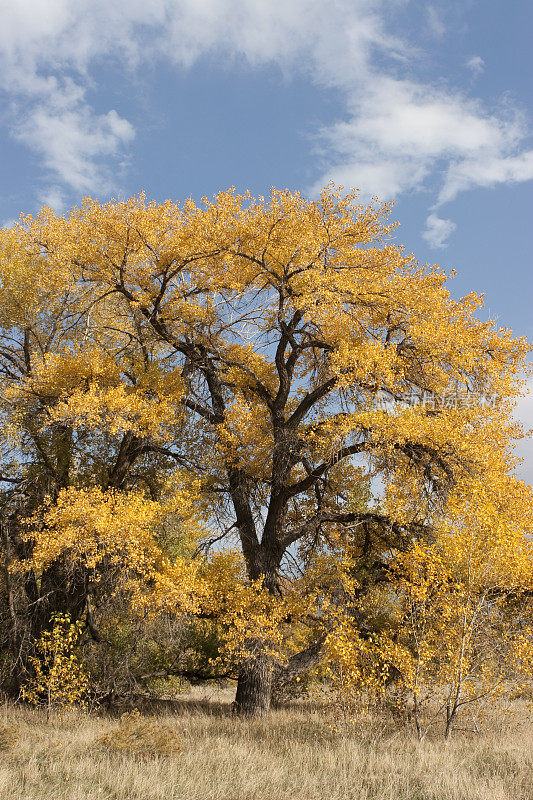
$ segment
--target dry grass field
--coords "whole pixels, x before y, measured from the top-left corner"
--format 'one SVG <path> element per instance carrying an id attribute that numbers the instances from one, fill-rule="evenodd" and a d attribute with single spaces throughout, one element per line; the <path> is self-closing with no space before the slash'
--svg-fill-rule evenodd
<path id="1" fill-rule="evenodd" d="M 44 712 L 5 706 L 0 712 L 0 800 L 290 800 L 452 800 L 533 800 L 533 735 L 531 716 L 524 704 L 517 700 L 513 716 L 495 717 L 489 729 L 477 733 L 459 732 L 448 744 L 438 735 L 418 745 L 411 729 L 393 727 L 377 720 L 363 721 L 336 732 L 318 709 L 297 709 L 273 711 L 270 721 L 244 721 L 232 719 L 228 702 L 184 702 L 171 712 L 165 708 L 129 718 L 152 743 L 155 753 L 135 749 L 130 733 L 121 739 L 119 717 L 71 712 L 47 720 Z M 181 748 L 176 752 L 176 730 Z"/>

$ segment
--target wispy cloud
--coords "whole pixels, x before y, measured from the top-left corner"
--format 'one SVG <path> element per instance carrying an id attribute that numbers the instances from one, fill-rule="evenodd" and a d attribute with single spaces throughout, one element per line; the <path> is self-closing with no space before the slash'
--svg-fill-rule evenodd
<path id="1" fill-rule="evenodd" d="M 30 146 L 34 151 L 42 156 L 44 165 L 54 176 L 79 193 L 106 191 L 114 187 L 107 168 L 102 162 L 108 156 L 116 156 L 122 146 L 132 140 L 134 132 L 129 122 L 121 117 L 113 110 L 101 115 L 95 115 L 89 107 L 81 105 L 58 110 L 38 104 L 18 126 L 15 133 L 16 138 Z"/>
<path id="2" fill-rule="evenodd" d="M 521 152 L 527 135 L 526 125 L 518 113 L 510 113 L 507 106 L 488 112 L 479 101 L 471 100 L 459 92 L 447 92 L 414 82 L 387 77 L 375 77 L 370 86 L 353 95 L 350 102 L 351 115 L 349 119 L 331 126 L 321 132 L 323 154 L 329 154 L 330 164 L 315 184 L 315 190 L 329 177 L 348 186 L 357 185 L 365 197 L 377 193 L 386 199 L 394 198 L 405 192 L 425 188 L 427 180 L 442 176 L 436 199 L 437 207 L 452 200 L 461 192 L 476 187 L 527 180 L 533 177 L 530 152 Z"/>
<path id="3" fill-rule="evenodd" d="M 472 158 L 452 163 L 448 168 L 445 181 L 438 198 L 439 205 L 455 199 L 459 193 L 475 187 L 492 187 L 500 183 L 505 184 L 511 184 L 533 179 L 533 149 L 517 155 L 504 155 L 505 149 L 495 148 L 492 152 L 480 152 Z"/>
<path id="4" fill-rule="evenodd" d="M 66 200 L 64 192 L 61 188 L 55 185 L 53 185 L 48 187 L 45 191 L 41 192 L 39 196 L 39 200 L 42 204 L 50 207 L 57 213 L 61 213 L 65 210 L 66 204 Z"/>
<path id="5" fill-rule="evenodd" d="M 51 181 L 50 188 L 41 193 L 40 199 L 52 198 L 54 207 L 60 208 L 65 203 L 64 190 L 78 193 L 107 191 L 117 188 L 112 172 L 123 149 L 134 137 L 133 126 L 113 109 L 98 114 L 86 99 L 86 87 L 91 85 L 90 66 L 100 55 L 112 57 L 111 38 L 118 30 L 118 24 L 107 25 L 106 17 L 112 16 L 111 5 L 106 12 L 103 3 L 96 2 L 92 9 L 76 0 L 16 0 L 2 9 L 2 25 L 0 29 L 0 86 L 9 100 L 5 118 L 13 137 L 26 145 L 39 156 L 45 178 Z"/>
<path id="6" fill-rule="evenodd" d="M 99 113 L 88 103 L 86 88 L 95 80 L 93 67 L 104 59 L 132 72 L 161 59 L 187 69 L 206 53 L 223 60 L 244 59 L 253 66 L 275 63 L 288 75 L 303 74 L 316 84 L 339 89 L 346 103 L 345 118 L 316 133 L 323 168 L 314 188 L 332 179 L 347 186 L 358 186 L 364 196 L 379 195 L 387 199 L 422 189 L 433 193 L 428 205 L 438 207 L 470 188 L 527 180 L 532 177 L 531 154 L 525 151 L 526 125 L 507 108 L 490 108 L 456 90 L 401 76 L 401 65 L 409 65 L 409 75 L 413 76 L 412 44 L 397 34 L 391 19 L 406 0 L 338 0 L 333 4 L 314 0 L 201 0 L 102 0 L 12 0 L 4 10 L 0 35 L 0 83 L 11 98 L 11 131 L 40 156 L 53 185 L 82 191 L 102 191 L 111 185 L 111 168 L 126 150 L 134 135 L 132 124 L 112 109 Z M 442 247 L 454 224 L 430 213 L 427 235 Z M 448 34 L 436 2 L 426 7 L 426 20 L 433 37 Z M 472 56 L 466 64 L 474 74 L 484 68 L 481 56 Z"/>
<path id="7" fill-rule="evenodd" d="M 429 29 L 432 35 L 438 38 L 443 37 L 446 32 L 446 27 L 442 19 L 442 17 L 438 9 L 431 4 L 426 7 L 426 18 Z"/>
<path id="8" fill-rule="evenodd" d="M 448 219 L 439 218 L 436 213 L 431 213 L 426 220 L 426 230 L 421 234 L 431 247 L 436 248 L 441 248 L 446 246 L 449 237 L 457 227 L 455 223 Z"/>
<path id="9" fill-rule="evenodd" d="M 485 68 L 485 63 L 483 59 L 478 55 L 474 55 L 466 61 L 466 67 L 471 70 L 473 74 L 477 76 L 483 72 Z"/>

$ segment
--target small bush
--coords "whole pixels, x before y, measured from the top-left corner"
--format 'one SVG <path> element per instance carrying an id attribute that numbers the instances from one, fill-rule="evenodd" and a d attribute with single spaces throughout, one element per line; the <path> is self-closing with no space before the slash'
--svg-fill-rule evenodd
<path id="1" fill-rule="evenodd" d="M 81 636 L 82 622 L 73 623 L 67 614 L 55 614 L 52 618 L 52 629 L 43 633 L 36 644 L 36 656 L 31 658 L 33 673 L 22 690 L 22 696 L 27 702 L 47 707 L 48 714 L 53 707 L 61 709 L 69 706 L 82 705 L 88 686 L 88 679 L 74 651 Z"/>
<path id="2" fill-rule="evenodd" d="M 176 729 L 166 724 L 159 723 L 153 719 L 148 719 L 142 716 L 137 709 L 121 716 L 119 726 L 103 735 L 99 741 L 103 745 L 116 751 L 120 751 L 142 755 L 168 755 L 180 751 L 183 745 Z"/>

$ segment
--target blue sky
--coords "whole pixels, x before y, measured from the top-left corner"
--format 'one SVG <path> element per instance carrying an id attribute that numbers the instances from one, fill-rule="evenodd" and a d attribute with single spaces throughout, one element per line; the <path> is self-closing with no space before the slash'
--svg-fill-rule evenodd
<path id="1" fill-rule="evenodd" d="M 144 192 L 157 199 L 200 198 L 232 185 L 265 195 L 271 186 L 298 188 L 311 197 L 329 180 L 359 188 L 362 196 L 397 200 L 393 215 L 402 224 L 395 236 L 422 260 L 458 270 L 451 289 L 458 296 L 472 290 L 486 293 L 486 315 L 533 339 L 532 215 L 533 205 L 533 158 L 530 36 L 533 29 L 533 4 L 523 0 L 229 0 L 0 0 L 0 154 L 0 222 L 7 224 L 21 212 L 34 212 L 45 202 L 64 211 L 87 194 L 101 198 Z M 524 400 L 523 417 L 533 425 L 533 403 Z"/>

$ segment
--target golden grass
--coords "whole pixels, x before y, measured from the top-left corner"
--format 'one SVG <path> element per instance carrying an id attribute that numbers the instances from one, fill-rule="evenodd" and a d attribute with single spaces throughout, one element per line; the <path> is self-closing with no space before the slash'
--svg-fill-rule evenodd
<path id="1" fill-rule="evenodd" d="M 458 734 L 448 743 L 437 737 L 418 745 L 410 729 L 394 729 L 377 721 L 361 722 L 341 733 L 335 732 L 317 709 L 274 710 L 269 721 L 240 721 L 231 717 L 228 703 L 182 703 L 179 712 L 159 711 L 157 721 L 177 729 L 184 749 L 171 755 L 146 755 L 134 752 L 116 752 L 102 744 L 102 737 L 120 724 L 118 718 L 72 712 L 49 720 L 40 712 L 5 706 L 0 714 L 2 757 L 0 761 L 0 800 L 290 800 L 446 800 L 531 800 L 533 796 L 533 735 L 530 716 L 521 701 L 515 701 L 515 713 L 511 719 L 497 717 L 490 733 Z"/>

